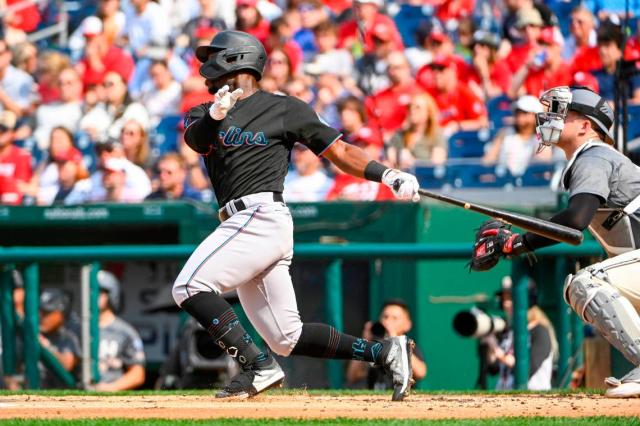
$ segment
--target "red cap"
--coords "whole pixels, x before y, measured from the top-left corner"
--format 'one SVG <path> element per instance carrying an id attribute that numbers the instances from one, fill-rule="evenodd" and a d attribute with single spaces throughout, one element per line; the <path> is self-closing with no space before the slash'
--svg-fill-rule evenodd
<path id="1" fill-rule="evenodd" d="M 62 162 L 71 161 L 79 164 L 83 160 L 81 152 L 75 147 L 71 147 L 64 152 L 58 155 L 54 156 L 53 160 L 57 162 Z"/>
<path id="2" fill-rule="evenodd" d="M 257 0 L 236 0 L 236 6 L 240 6 L 255 7 L 257 6 Z"/>
<path id="3" fill-rule="evenodd" d="M 435 57 L 434 57 L 431 63 L 430 62 L 430 67 L 442 67 L 446 68 L 451 67 L 456 68 L 456 62 L 452 56 L 444 55 L 439 55 Z"/>
<path id="4" fill-rule="evenodd" d="M 573 75 L 572 86 L 583 86 L 588 88 L 597 93 L 599 92 L 599 84 L 597 79 L 591 73 L 585 72 L 579 71 L 581 72 L 577 72 Z"/>
<path id="5" fill-rule="evenodd" d="M 538 39 L 538 42 L 543 43 L 548 45 L 552 45 L 563 46 L 564 42 L 562 35 L 557 27 L 549 26 L 551 27 L 546 27 L 542 30 Z"/>
<path id="6" fill-rule="evenodd" d="M 196 29 L 195 34 L 194 34 L 197 39 L 205 39 L 209 40 L 213 38 L 218 32 L 217 28 L 211 27 L 201 26 Z"/>
<path id="7" fill-rule="evenodd" d="M 446 33 L 439 28 L 435 27 L 434 27 L 428 36 L 428 39 L 433 40 L 439 42 L 443 42 L 448 39 L 448 37 Z"/>
<path id="8" fill-rule="evenodd" d="M 385 42 L 392 40 L 393 36 L 393 29 L 388 25 L 382 22 L 381 22 L 374 25 L 372 32 L 373 37 Z"/>

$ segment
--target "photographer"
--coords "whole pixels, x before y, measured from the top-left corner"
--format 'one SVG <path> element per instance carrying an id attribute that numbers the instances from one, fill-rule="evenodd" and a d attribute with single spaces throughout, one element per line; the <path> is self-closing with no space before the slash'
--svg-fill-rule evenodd
<path id="1" fill-rule="evenodd" d="M 558 345 L 553 327 L 550 321 L 543 311 L 537 305 L 537 294 L 534 282 L 530 280 L 529 287 L 529 308 L 527 312 L 528 330 L 528 346 L 530 351 L 529 380 L 526 389 L 533 390 L 546 390 L 551 389 L 551 383 L 554 361 L 557 357 Z M 495 339 L 485 339 L 488 346 L 488 353 L 489 373 L 500 375 L 495 389 L 502 390 L 513 389 L 514 383 L 513 368 L 515 364 L 513 330 L 508 330 Z M 510 277 L 504 277 L 502 285 L 502 291 L 498 293 L 502 307 L 510 323 L 513 315 L 513 306 Z"/>
<path id="2" fill-rule="evenodd" d="M 412 327 L 411 315 L 408 306 L 403 300 L 393 299 L 385 302 L 382 306 L 379 317 L 378 322 L 367 321 L 364 326 L 362 337 L 368 340 L 381 340 L 385 338 L 403 335 L 409 332 Z M 366 388 L 379 390 L 392 389 L 393 385 L 390 379 L 382 369 L 366 362 L 353 360 L 349 362 L 346 374 L 347 384 L 351 387 L 358 387 L 366 382 Z M 416 344 L 411 361 L 414 380 L 418 381 L 424 378 L 427 372 L 427 367 L 421 351 Z"/>

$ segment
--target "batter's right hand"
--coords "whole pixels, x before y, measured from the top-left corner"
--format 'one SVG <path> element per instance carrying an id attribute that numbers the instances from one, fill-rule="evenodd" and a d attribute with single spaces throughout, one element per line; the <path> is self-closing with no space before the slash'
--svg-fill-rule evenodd
<path id="1" fill-rule="evenodd" d="M 212 118 L 219 121 L 224 119 L 229 111 L 235 104 L 239 97 L 243 94 L 243 90 L 239 88 L 229 93 L 229 86 L 225 85 L 216 92 L 214 102 L 210 108 L 209 113 Z"/>

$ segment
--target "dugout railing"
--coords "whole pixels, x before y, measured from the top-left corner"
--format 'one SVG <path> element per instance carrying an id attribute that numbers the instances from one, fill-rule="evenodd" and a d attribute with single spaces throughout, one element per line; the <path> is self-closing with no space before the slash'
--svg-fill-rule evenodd
<path id="1" fill-rule="evenodd" d="M 24 360 L 26 384 L 33 389 L 40 388 L 38 363 L 40 359 L 65 381 L 70 379 L 55 358 L 43 351 L 38 341 L 39 315 L 38 305 L 39 295 L 39 266 L 44 263 L 79 262 L 85 265 L 82 276 L 83 320 L 84 326 L 83 337 L 83 387 L 98 379 L 97 361 L 99 336 L 97 299 L 99 294 L 96 275 L 102 261 L 129 261 L 151 259 L 157 260 L 186 259 L 196 246 L 184 245 L 37 247 L 10 247 L 0 248 L 0 265 L 5 265 L 0 284 L 0 315 L 2 330 L 2 360 L 5 374 L 12 375 L 16 369 L 16 331 L 20 327 L 24 343 Z M 343 304 L 342 261 L 348 259 L 366 259 L 370 261 L 393 258 L 412 259 L 463 259 L 469 256 L 469 245 L 462 243 L 392 243 L 376 244 L 364 243 L 330 244 L 301 243 L 295 245 L 295 253 L 298 258 L 313 259 L 331 259 L 325 270 L 326 320 L 339 330 L 343 329 L 342 308 Z M 529 357 L 527 345 L 527 280 L 518 264 L 514 262 L 512 274 L 514 281 L 513 295 L 514 311 L 513 321 L 516 363 L 515 370 L 515 381 L 517 389 L 526 389 L 528 377 Z M 567 374 L 571 360 L 582 341 L 575 332 L 572 345 L 567 338 L 572 331 L 569 308 L 564 306 L 560 309 L 566 314 L 560 319 L 558 333 L 560 352 L 558 376 L 562 377 Z M 550 256 L 557 257 L 567 256 L 578 257 L 602 255 L 602 248 L 593 241 L 588 241 L 576 247 L 563 244 L 543 249 L 536 254 L 540 257 Z M 24 265 L 25 317 L 21 326 L 17 324 L 13 306 L 13 284 L 10 273 L 10 266 L 17 263 Z M 339 363 L 331 360 L 329 368 L 329 383 L 332 388 L 340 388 L 343 383 L 343 372 Z M 556 287 L 561 289 L 565 271 L 560 267 L 554 277 Z"/>

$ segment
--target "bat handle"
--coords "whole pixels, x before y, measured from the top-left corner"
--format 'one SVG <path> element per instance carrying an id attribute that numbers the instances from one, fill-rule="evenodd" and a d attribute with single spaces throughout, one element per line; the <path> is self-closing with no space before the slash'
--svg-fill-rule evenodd
<path id="1" fill-rule="evenodd" d="M 393 184 L 392 187 L 395 192 L 399 191 L 401 185 L 401 181 L 400 179 L 396 179 Z"/>

